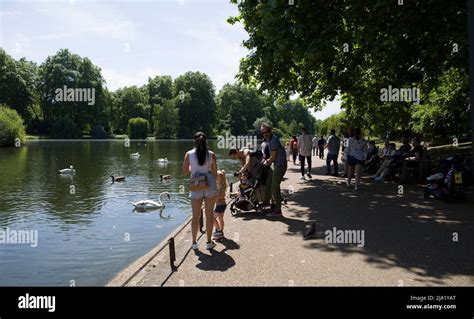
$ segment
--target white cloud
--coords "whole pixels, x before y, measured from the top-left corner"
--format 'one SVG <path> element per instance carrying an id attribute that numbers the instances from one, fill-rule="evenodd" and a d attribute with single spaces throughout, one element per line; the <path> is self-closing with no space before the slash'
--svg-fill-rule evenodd
<path id="1" fill-rule="evenodd" d="M 327 102 L 325 107 L 320 111 L 314 112 L 313 108 L 312 110 L 311 108 L 311 113 L 316 119 L 320 119 L 323 120 L 331 116 L 332 115 L 339 113 L 342 109 L 341 108 L 341 102 L 339 94 L 334 101 L 329 101 Z"/>
<path id="2" fill-rule="evenodd" d="M 183 31 L 183 34 L 197 43 L 196 50 L 205 52 L 206 58 L 211 63 L 207 64 L 209 70 L 206 70 L 212 79 L 218 91 L 225 83 L 234 81 L 234 77 L 238 71 L 239 61 L 243 57 L 248 53 L 248 50 L 228 38 L 224 30 L 228 25 L 221 25 L 219 29 L 215 23 L 200 26 L 196 28 Z M 189 52 L 189 58 L 192 59 L 194 52 Z"/>
<path id="3" fill-rule="evenodd" d="M 88 3 L 81 5 L 77 3 L 74 5 L 67 3 L 50 3 L 42 2 L 34 8 L 37 13 L 44 16 L 56 25 L 61 26 L 61 32 L 48 34 L 42 36 L 53 39 L 68 36 L 79 36 L 85 33 L 118 40 L 127 41 L 132 41 L 135 37 L 135 27 L 133 22 L 118 12 L 110 5 L 105 5 L 97 3 Z"/>
<path id="4" fill-rule="evenodd" d="M 21 32 L 16 32 L 10 35 L 14 40 L 11 42 L 4 41 L 9 45 L 4 46 L 6 50 L 7 48 L 11 55 L 11 56 L 17 59 L 30 56 L 32 52 L 31 51 L 31 44 L 32 42 L 31 37 Z"/>

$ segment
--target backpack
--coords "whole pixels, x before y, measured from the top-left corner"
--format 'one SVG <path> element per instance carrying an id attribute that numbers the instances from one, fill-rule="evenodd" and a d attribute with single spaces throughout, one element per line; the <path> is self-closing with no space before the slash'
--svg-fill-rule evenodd
<path id="1" fill-rule="evenodd" d="M 297 150 L 298 149 L 298 145 L 297 141 L 292 141 L 292 148 L 293 150 Z"/>

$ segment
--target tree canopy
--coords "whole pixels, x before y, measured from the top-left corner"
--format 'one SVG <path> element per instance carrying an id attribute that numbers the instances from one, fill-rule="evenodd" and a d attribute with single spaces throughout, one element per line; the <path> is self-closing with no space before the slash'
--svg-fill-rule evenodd
<path id="1" fill-rule="evenodd" d="M 269 1 L 249 0 L 238 2 L 239 16 L 228 18 L 230 23 L 241 22 L 250 37 L 242 44 L 251 51 L 241 62 L 238 77 L 242 82 L 274 95 L 285 97 L 295 92 L 308 104 L 318 110 L 322 108 L 325 102 L 341 95 L 346 115 L 354 125 L 368 125 L 373 133 L 381 135 L 388 130 L 414 130 L 417 134 L 427 129 L 426 114 L 439 112 L 448 105 L 451 113 L 464 115 L 468 109 L 467 90 L 468 58 L 466 1 L 417 0 L 400 2 L 391 0 L 297 1 L 292 5 L 287 1 Z M 420 106 L 405 101 L 381 102 L 380 91 L 390 86 L 397 88 L 418 88 L 421 93 Z M 461 80 L 454 94 L 438 99 L 436 93 L 444 92 L 455 80 Z M 451 132 L 451 127 L 438 117 L 435 127 Z M 465 120 L 452 133 L 469 130 Z"/>
<path id="2" fill-rule="evenodd" d="M 24 119 L 28 132 L 46 134 L 54 138 L 77 138 L 86 135 L 105 137 L 105 134 L 127 134 L 134 126 L 146 127 L 135 120 L 130 125 L 130 119 L 140 118 L 147 122 L 147 129 L 140 129 L 140 137 L 148 132 L 158 138 L 192 138 L 196 130 L 204 130 L 210 137 L 222 134 L 244 135 L 249 134 L 258 134 L 255 124 L 258 119 L 264 119 L 276 126 L 276 131 L 283 137 L 296 134 L 303 125 L 313 131 L 315 121 L 302 100 L 276 100 L 271 96 L 241 83 L 225 84 L 216 96 L 214 85 L 208 75 L 201 72 L 188 72 L 174 79 L 170 76 L 162 75 L 151 77 L 141 86 L 123 87 L 111 92 L 107 88 L 99 67 L 95 66 L 91 60 L 64 49 L 49 57 L 39 66 L 24 59 L 16 61 L 0 49 L 0 68 L 3 72 L 0 76 L 1 103 L 11 106 Z M 75 90 L 93 90 L 94 96 L 93 101 L 76 100 Z M 69 89 L 74 98 L 69 100 Z M 58 90 L 64 94 L 57 95 Z"/>

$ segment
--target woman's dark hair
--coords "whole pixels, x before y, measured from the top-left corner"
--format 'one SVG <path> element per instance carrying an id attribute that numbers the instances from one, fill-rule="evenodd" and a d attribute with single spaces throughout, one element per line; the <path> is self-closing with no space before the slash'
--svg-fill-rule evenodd
<path id="1" fill-rule="evenodd" d="M 296 135 L 294 135 L 293 134 L 292 139 L 296 139 Z"/>
<path id="2" fill-rule="evenodd" d="M 354 134 L 355 139 L 359 140 L 361 136 L 361 129 L 357 127 L 356 129 L 355 127 Z"/>
<path id="3" fill-rule="evenodd" d="M 206 160 L 206 158 L 208 154 L 208 148 L 206 139 L 206 135 L 203 132 L 199 131 L 195 133 L 194 137 L 195 141 L 194 144 L 199 165 L 203 166 Z"/>

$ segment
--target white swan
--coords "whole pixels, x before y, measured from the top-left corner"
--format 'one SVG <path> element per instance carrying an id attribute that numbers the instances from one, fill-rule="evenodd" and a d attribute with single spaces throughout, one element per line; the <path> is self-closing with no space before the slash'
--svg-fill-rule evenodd
<path id="1" fill-rule="evenodd" d="M 136 202 L 129 202 L 138 210 L 146 210 L 157 209 L 161 209 L 165 207 L 164 203 L 162 202 L 162 198 L 165 194 L 169 200 L 171 195 L 167 192 L 163 192 L 161 193 L 160 194 L 159 199 L 157 202 L 152 200 L 143 200 Z"/>
<path id="2" fill-rule="evenodd" d="M 59 170 L 59 173 L 65 175 L 73 175 L 77 172 L 76 171 L 71 164 L 70 168 L 67 168 Z"/>
<path id="3" fill-rule="evenodd" d="M 159 158 L 158 161 L 160 163 L 168 163 L 168 159 L 166 158 Z"/>
<path id="4" fill-rule="evenodd" d="M 134 153 L 130 154 L 131 157 L 135 158 L 139 158 L 140 156 L 139 152 Z"/>

